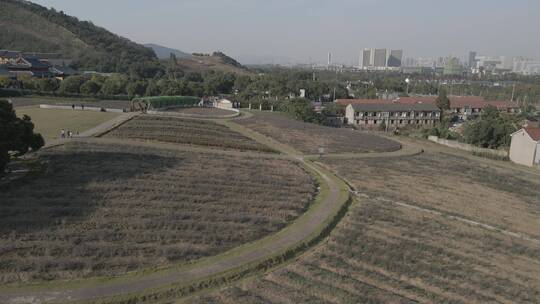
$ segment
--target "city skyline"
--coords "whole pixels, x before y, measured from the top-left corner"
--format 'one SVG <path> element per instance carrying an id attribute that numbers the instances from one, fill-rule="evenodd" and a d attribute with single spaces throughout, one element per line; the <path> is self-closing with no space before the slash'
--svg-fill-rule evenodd
<path id="1" fill-rule="evenodd" d="M 345 0 L 334 2 L 300 0 L 267 2 L 242 0 L 210 1 L 182 1 L 162 0 L 159 6 L 143 0 L 129 1 L 125 0 L 113 1 L 34 0 L 38 4 L 64 11 L 83 20 L 89 20 L 118 34 L 140 43 L 155 43 L 189 52 L 208 52 L 220 50 L 246 63 L 326 63 L 328 53 L 332 53 L 332 62 L 357 65 L 363 48 L 404 49 L 404 57 L 424 57 L 453 56 L 465 58 L 470 50 L 491 56 L 521 56 L 539 58 L 540 41 L 533 39 L 535 30 L 540 26 L 540 3 L 531 0 L 505 1 L 456 1 L 434 5 L 428 0 L 415 0 L 407 2 L 389 1 L 382 3 L 373 0 L 359 1 Z"/>

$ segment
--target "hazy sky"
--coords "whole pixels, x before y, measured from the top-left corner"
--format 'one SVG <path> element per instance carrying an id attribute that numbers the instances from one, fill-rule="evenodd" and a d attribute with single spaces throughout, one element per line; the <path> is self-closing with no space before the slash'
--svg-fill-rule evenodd
<path id="1" fill-rule="evenodd" d="M 496 55 L 540 57 L 540 1 L 534 0 L 353 0 L 131 0 L 34 0 L 34 2 L 61 10 L 85 20 L 89 20 L 116 33 L 141 43 L 156 43 L 188 52 L 208 52 L 219 50 L 248 63 L 257 59 L 269 62 L 325 62 L 329 51 L 337 62 L 357 64 L 361 49 L 371 47 L 404 49 L 404 57 L 437 56 L 453 55 L 463 57 L 470 50 L 475 50 L 482 54 Z"/>

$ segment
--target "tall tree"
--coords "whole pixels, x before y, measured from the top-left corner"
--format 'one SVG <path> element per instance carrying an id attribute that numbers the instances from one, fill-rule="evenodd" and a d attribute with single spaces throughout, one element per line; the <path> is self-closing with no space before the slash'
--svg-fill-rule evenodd
<path id="1" fill-rule="evenodd" d="M 511 139 L 511 134 L 517 130 L 516 125 L 517 125 L 510 116 L 504 115 L 499 112 L 497 108 L 490 106 L 485 108 L 480 117 L 466 124 L 463 135 L 466 142 L 475 145 L 486 148 L 496 149 L 500 147 L 506 147 L 510 145 Z"/>
<path id="2" fill-rule="evenodd" d="M 30 117 L 26 115 L 22 118 L 17 117 L 11 104 L 5 100 L 0 100 L 0 176 L 5 173 L 5 169 L 10 159 L 10 153 L 14 153 L 18 156 L 22 155 L 30 151 L 30 150 L 35 151 L 39 149 L 44 145 L 44 138 L 39 134 L 34 133 L 34 125 L 31 121 Z"/>
<path id="3" fill-rule="evenodd" d="M 450 101 L 447 95 L 447 94 L 446 90 L 442 89 L 440 89 L 439 94 L 435 102 L 436 102 L 436 106 L 439 108 L 441 113 L 440 118 L 441 123 L 444 119 L 444 117 L 445 111 L 450 110 Z"/>
<path id="4" fill-rule="evenodd" d="M 441 89 L 439 93 L 439 95 L 436 100 L 436 104 L 437 106 L 441 111 L 442 112 L 450 109 L 450 101 L 447 95 L 447 94 L 446 90 L 442 89 Z"/>

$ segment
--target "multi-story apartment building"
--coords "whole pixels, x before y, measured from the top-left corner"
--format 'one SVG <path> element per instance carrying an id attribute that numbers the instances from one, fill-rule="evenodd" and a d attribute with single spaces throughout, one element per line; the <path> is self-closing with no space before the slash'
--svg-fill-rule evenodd
<path id="1" fill-rule="evenodd" d="M 387 61 L 387 66 L 390 67 L 397 67 L 397 68 L 402 66 L 403 56 L 403 51 L 401 50 L 390 50 L 389 55 Z"/>
<path id="2" fill-rule="evenodd" d="M 384 103 L 363 103 L 361 104 L 349 104 L 346 108 L 346 119 L 348 124 L 358 126 L 362 128 L 375 128 L 383 124 L 391 128 L 398 127 L 407 127 L 430 126 L 434 125 L 440 118 L 440 111 L 434 104 L 424 104 L 420 103 L 416 104 Z"/>
<path id="3" fill-rule="evenodd" d="M 439 119 L 440 115 L 440 111 L 436 105 L 436 96 L 420 96 L 418 97 L 404 97 L 393 100 L 367 99 L 339 99 L 334 102 L 340 105 L 346 107 L 346 117 L 350 124 L 365 125 L 375 125 L 381 123 L 381 119 L 386 122 L 388 117 L 390 120 L 390 125 L 423 125 L 431 124 L 424 121 L 434 118 Z M 461 120 L 467 120 L 475 117 L 481 114 L 487 107 L 491 106 L 496 108 L 503 113 L 512 114 L 520 113 L 521 109 L 517 103 L 508 101 L 485 101 L 483 97 L 475 96 L 450 96 L 450 109 L 447 113 Z M 407 112 L 419 112 L 408 115 L 403 113 Z M 428 111 L 437 112 L 432 114 L 426 113 L 420 113 Z M 396 122 L 394 117 L 402 117 Z M 358 114 L 352 114 L 355 110 Z"/>

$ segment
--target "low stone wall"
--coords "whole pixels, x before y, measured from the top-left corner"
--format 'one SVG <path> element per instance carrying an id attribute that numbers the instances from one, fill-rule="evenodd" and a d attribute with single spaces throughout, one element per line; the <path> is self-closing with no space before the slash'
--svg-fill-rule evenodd
<path id="1" fill-rule="evenodd" d="M 40 108 L 45 109 L 53 109 L 74 110 L 83 110 L 82 106 L 77 106 L 73 107 L 68 105 L 65 106 L 61 105 L 50 105 L 42 104 L 41 103 Z M 124 110 L 120 109 L 103 108 L 97 107 L 89 107 L 85 106 L 84 111 L 105 112 L 120 113 L 124 113 Z"/>
<path id="2" fill-rule="evenodd" d="M 503 157 L 508 157 L 508 151 L 504 150 L 499 150 L 483 148 L 478 147 L 468 144 L 462 143 L 452 140 L 442 139 L 436 136 L 429 136 L 427 139 L 433 142 L 453 148 L 471 152 L 478 153 L 487 153 Z"/>

